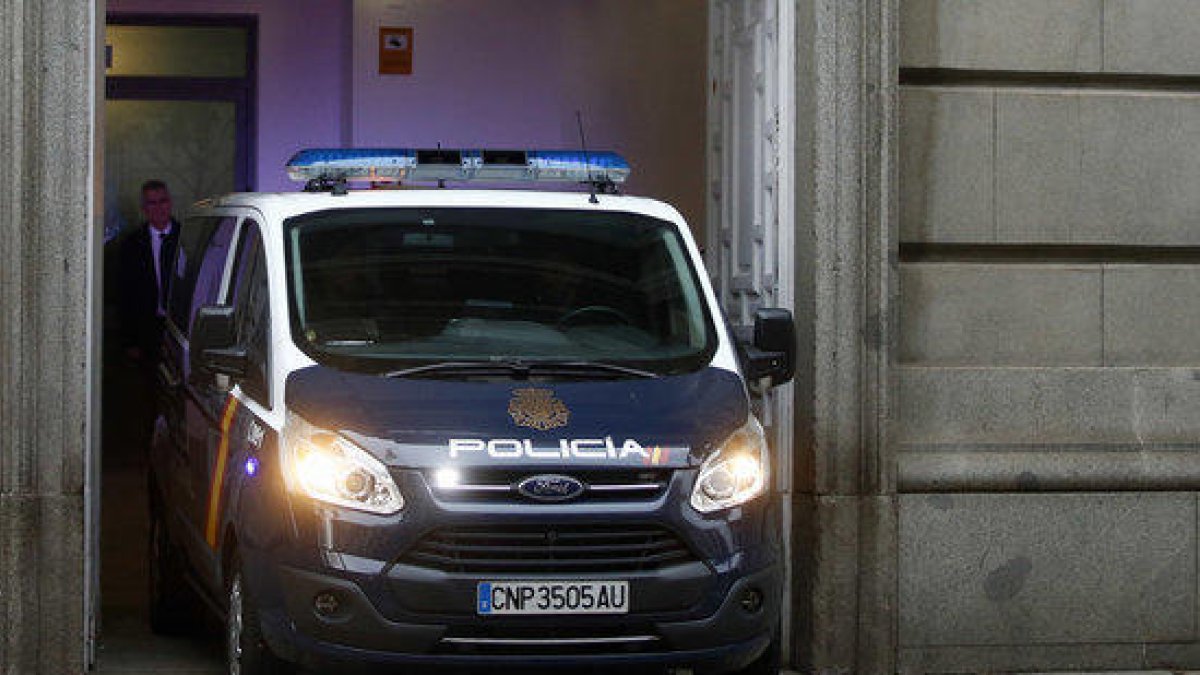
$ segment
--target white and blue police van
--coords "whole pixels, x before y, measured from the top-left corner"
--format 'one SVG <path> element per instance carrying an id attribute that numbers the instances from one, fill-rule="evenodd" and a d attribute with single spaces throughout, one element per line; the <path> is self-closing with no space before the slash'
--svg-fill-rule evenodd
<path id="1" fill-rule="evenodd" d="M 216 610 L 225 625 L 230 674 L 286 673 L 298 666 L 342 672 L 425 665 L 690 669 L 698 673 L 769 673 L 779 667 L 783 558 L 778 501 L 771 498 L 770 452 L 748 390 L 789 381 L 794 357 L 792 316 L 784 310 L 759 310 L 752 338 L 736 342 L 720 310 L 689 229 L 678 211 L 663 202 L 616 194 L 630 168 L 613 153 L 362 149 L 301 151 L 288 165 L 304 192 L 231 194 L 199 203 L 185 220 L 171 273 L 159 389 L 161 412 L 150 454 L 152 626 L 161 633 L 188 630 L 198 606 Z M 585 190 L 511 189 L 534 181 L 583 183 Z M 501 182 L 505 189 L 463 189 L 475 182 Z"/>

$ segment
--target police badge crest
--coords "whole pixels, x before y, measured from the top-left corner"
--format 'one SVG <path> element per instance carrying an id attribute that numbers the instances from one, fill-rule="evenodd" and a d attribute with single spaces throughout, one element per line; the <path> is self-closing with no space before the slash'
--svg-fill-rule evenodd
<path id="1" fill-rule="evenodd" d="M 570 411 L 562 401 L 556 398 L 551 390 L 534 388 L 513 389 L 513 395 L 508 407 L 508 412 L 516 425 L 543 431 L 564 427 L 569 423 Z"/>

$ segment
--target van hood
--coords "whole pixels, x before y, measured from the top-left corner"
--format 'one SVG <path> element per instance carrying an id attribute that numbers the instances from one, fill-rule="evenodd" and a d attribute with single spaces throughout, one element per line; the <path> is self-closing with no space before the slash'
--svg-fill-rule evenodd
<path id="1" fill-rule="evenodd" d="M 471 466 L 696 466 L 731 433 L 746 423 L 750 408 L 745 388 L 737 373 L 712 367 L 687 375 L 605 381 L 459 381 L 412 378 L 395 378 L 346 372 L 323 366 L 314 366 L 293 372 L 287 379 L 285 397 L 288 409 L 317 427 L 342 433 L 388 465 L 423 468 L 452 465 Z"/>

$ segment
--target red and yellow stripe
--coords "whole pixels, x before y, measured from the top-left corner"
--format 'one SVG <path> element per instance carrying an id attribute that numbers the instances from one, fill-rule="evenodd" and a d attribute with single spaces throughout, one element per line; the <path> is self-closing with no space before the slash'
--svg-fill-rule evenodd
<path id="1" fill-rule="evenodd" d="M 206 540 L 211 548 L 216 549 L 218 545 L 218 537 L 220 506 L 222 492 L 229 449 L 229 431 L 237 409 L 238 401 L 235 397 L 230 396 L 221 418 L 220 430 L 221 434 L 216 461 L 212 476 L 212 480 L 208 504 L 208 511 L 206 531 Z"/>
<path id="2" fill-rule="evenodd" d="M 659 466 L 669 462 L 670 454 L 670 448 L 663 448 L 659 446 L 654 446 L 646 460 L 646 464 L 654 466 Z"/>

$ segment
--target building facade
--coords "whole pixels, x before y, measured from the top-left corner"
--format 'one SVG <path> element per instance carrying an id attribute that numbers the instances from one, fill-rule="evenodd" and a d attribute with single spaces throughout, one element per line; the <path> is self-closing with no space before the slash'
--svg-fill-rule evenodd
<path id="1" fill-rule="evenodd" d="M 1195 339 L 1200 231 L 1199 97 L 1200 45 L 1194 39 L 1200 6 L 1185 0 L 1086 0 L 1061 2 L 902 0 L 900 21 L 899 310 L 895 348 L 894 452 L 898 493 L 897 661 L 904 671 L 1196 668 L 1200 661 L 1196 578 L 1200 344 Z"/>

